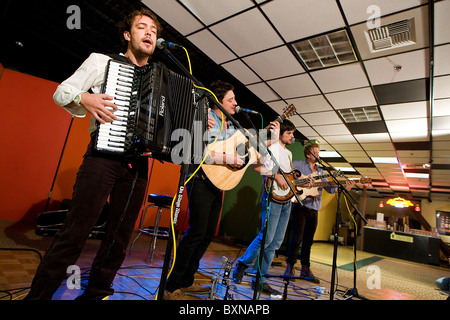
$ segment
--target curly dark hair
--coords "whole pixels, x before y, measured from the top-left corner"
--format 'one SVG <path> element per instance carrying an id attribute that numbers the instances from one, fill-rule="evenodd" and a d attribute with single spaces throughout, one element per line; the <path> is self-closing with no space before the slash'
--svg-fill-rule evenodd
<path id="1" fill-rule="evenodd" d="M 234 90 L 234 86 L 232 84 L 219 80 L 214 80 L 216 81 L 212 82 L 209 89 L 213 92 L 219 101 L 219 102 L 223 102 L 222 101 L 228 91 L 233 90 Z"/>

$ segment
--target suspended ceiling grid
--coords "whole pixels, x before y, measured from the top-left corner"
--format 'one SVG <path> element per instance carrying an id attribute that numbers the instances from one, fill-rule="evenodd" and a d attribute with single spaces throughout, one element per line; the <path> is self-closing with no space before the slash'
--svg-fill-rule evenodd
<path id="1" fill-rule="evenodd" d="M 368 188 L 370 196 L 406 195 L 411 197 L 448 200 L 450 188 L 450 46 L 450 1 L 435 1 L 433 12 L 430 16 L 428 1 L 412 0 L 395 1 L 385 0 L 283 0 L 265 1 L 235 0 L 220 1 L 200 0 L 143 0 L 145 4 L 215 62 L 229 72 L 267 105 L 279 114 L 290 104 L 295 104 L 297 114 L 291 117 L 299 132 L 308 139 L 320 141 L 321 151 L 334 151 L 338 153 L 331 158 L 324 158 L 330 165 L 345 170 L 347 177 L 370 177 L 373 183 Z M 311 70 L 296 52 L 295 43 L 342 30 L 347 31 L 357 61 Z M 384 26 L 408 19 L 413 19 L 414 40 L 412 44 L 375 52 L 368 40 L 368 31 L 374 22 Z M 341 115 L 350 109 L 367 107 L 377 109 L 380 120 L 346 123 Z M 395 158 L 397 163 L 375 163 L 372 157 Z M 430 57 L 434 62 L 430 82 Z M 434 21 L 431 38 L 429 21 Z M 369 20 L 379 13 L 379 20 Z M 259 110 L 250 105 L 243 107 Z M 433 44 L 430 52 L 430 40 Z"/>

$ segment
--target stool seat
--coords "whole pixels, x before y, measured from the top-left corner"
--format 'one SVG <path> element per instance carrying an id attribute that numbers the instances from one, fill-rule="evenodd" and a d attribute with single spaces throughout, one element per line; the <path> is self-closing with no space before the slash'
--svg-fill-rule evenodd
<path id="1" fill-rule="evenodd" d="M 155 206 L 162 207 L 167 207 L 171 206 L 173 199 L 172 197 L 166 195 L 150 194 L 148 196 L 148 201 L 149 203 L 153 203 Z"/>

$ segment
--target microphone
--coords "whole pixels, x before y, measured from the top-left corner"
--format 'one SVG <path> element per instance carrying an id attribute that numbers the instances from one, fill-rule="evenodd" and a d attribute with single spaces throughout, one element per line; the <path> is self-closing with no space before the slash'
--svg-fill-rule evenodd
<path id="1" fill-rule="evenodd" d="M 170 49 L 183 48 L 182 46 L 172 42 L 167 42 L 162 38 L 158 38 L 156 42 L 156 46 L 160 49 L 168 48 Z"/>
<path id="2" fill-rule="evenodd" d="M 260 114 L 259 112 L 252 110 L 239 107 L 241 106 L 236 106 L 235 110 L 237 113 L 242 112 L 253 114 Z"/>

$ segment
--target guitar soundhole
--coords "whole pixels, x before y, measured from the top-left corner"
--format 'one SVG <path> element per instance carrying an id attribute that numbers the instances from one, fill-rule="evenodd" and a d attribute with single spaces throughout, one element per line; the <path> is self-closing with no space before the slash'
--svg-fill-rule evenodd
<path id="1" fill-rule="evenodd" d="M 241 143 L 237 145 L 236 148 L 235 152 L 238 157 L 243 160 L 244 164 L 239 168 L 236 168 L 232 167 L 233 170 L 239 170 L 245 167 L 249 161 L 249 155 L 248 148 L 245 143 Z"/>

